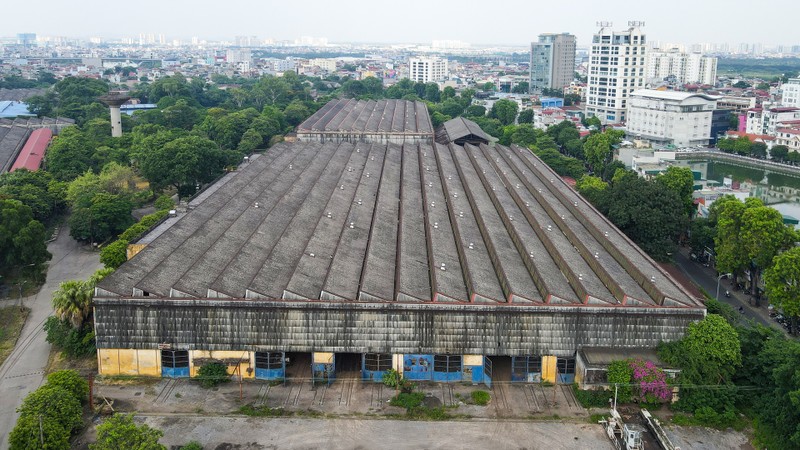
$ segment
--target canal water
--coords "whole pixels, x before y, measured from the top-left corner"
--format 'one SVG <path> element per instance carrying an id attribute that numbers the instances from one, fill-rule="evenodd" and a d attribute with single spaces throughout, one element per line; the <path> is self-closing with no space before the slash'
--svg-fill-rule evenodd
<path id="1" fill-rule="evenodd" d="M 730 177 L 734 182 L 738 182 L 740 188 L 749 190 L 752 196 L 759 198 L 766 204 L 773 207 L 785 215 L 800 219 L 800 174 L 796 176 L 772 172 L 768 170 L 754 167 L 743 167 L 720 161 L 706 160 L 689 160 L 677 162 L 681 165 L 685 165 L 696 171 L 700 172 L 702 178 L 715 181 L 721 185 L 725 177 Z"/>

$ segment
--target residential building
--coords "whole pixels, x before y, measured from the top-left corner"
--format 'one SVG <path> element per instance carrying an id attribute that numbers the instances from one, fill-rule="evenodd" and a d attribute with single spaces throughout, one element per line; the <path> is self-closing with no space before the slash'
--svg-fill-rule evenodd
<path id="1" fill-rule="evenodd" d="M 700 83 L 701 84 L 712 85 L 716 83 L 717 57 L 704 56 L 700 53 L 687 53 L 681 52 L 676 49 L 671 49 L 667 51 L 653 50 L 648 51 L 646 68 L 647 80 L 662 80 L 672 77 L 680 84 Z"/>
<path id="2" fill-rule="evenodd" d="M 316 58 L 309 60 L 309 65 L 319 67 L 319 68 L 328 72 L 335 72 L 337 67 L 335 59 L 330 59 Z"/>
<path id="3" fill-rule="evenodd" d="M 539 35 L 539 41 L 531 43 L 530 70 L 530 93 L 541 93 L 543 89 L 562 89 L 574 80 L 576 47 L 576 36 L 566 33 L 549 33 Z"/>
<path id="4" fill-rule="evenodd" d="M 717 101 L 717 109 L 726 109 L 740 114 L 744 113 L 748 110 L 756 107 L 757 98 L 755 97 L 721 96 Z"/>
<path id="5" fill-rule="evenodd" d="M 449 74 L 448 67 L 448 63 L 447 59 L 432 57 L 415 57 L 409 59 L 409 77 L 412 81 L 425 83 L 432 82 L 438 82 L 446 80 Z"/>
<path id="6" fill-rule="evenodd" d="M 787 83 L 782 84 L 782 92 L 781 105 L 787 107 L 800 107 L 800 78 L 790 78 Z"/>
<path id="7" fill-rule="evenodd" d="M 636 90 L 630 94 L 626 126 L 628 135 L 649 140 L 656 143 L 674 145 L 680 147 L 703 145 L 708 145 L 711 137 L 711 129 L 713 112 L 716 108 L 716 97 L 704 94 L 670 91 L 645 90 Z"/>
<path id="8" fill-rule="evenodd" d="M 778 128 L 775 138 L 775 145 L 783 145 L 789 148 L 790 151 L 800 152 L 800 127 L 796 128 Z"/>
<path id="9" fill-rule="evenodd" d="M 593 37 L 590 53 L 586 113 L 588 117 L 597 116 L 603 124 L 625 122 L 629 92 L 645 88 L 646 48 L 646 38 L 640 27 L 642 22 L 629 22 L 629 29 L 622 31 L 612 31 L 610 23 L 603 23 L 601 28 Z"/>
<path id="10" fill-rule="evenodd" d="M 800 119 L 800 108 L 796 107 L 766 107 L 747 110 L 747 117 L 746 132 L 749 134 L 755 134 L 775 136 L 778 128 L 785 128 L 790 125 L 795 125 Z"/>

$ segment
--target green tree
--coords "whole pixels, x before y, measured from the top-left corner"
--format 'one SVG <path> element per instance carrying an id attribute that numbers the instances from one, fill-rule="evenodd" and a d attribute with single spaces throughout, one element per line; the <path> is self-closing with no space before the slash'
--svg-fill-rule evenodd
<path id="1" fill-rule="evenodd" d="M 669 189 L 676 193 L 683 203 L 686 214 L 689 218 L 694 210 L 692 195 L 694 191 L 694 178 L 691 169 L 687 167 L 670 166 L 656 178 L 656 182 L 661 183 Z"/>
<path id="2" fill-rule="evenodd" d="M 441 99 L 442 101 L 446 101 L 448 99 L 452 99 L 456 97 L 456 92 L 454 88 L 450 86 L 446 86 L 442 91 L 441 95 Z"/>
<path id="3" fill-rule="evenodd" d="M 425 84 L 424 99 L 430 102 L 437 103 L 441 100 L 439 86 L 435 83 L 431 82 Z"/>
<path id="4" fill-rule="evenodd" d="M 745 204 L 729 194 L 718 199 L 711 205 L 709 217 L 716 225 L 715 247 L 716 251 L 716 266 L 719 271 L 725 273 L 733 273 L 735 276 L 744 272 L 748 265 L 747 254 L 741 242 L 741 229 L 742 223 L 741 219 L 745 209 Z"/>
<path id="5" fill-rule="evenodd" d="M 95 443 L 89 445 L 90 450 L 119 450 L 123 449 L 138 450 L 166 450 L 166 447 L 157 442 L 164 435 L 160 430 L 154 429 L 145 424 L 138 426 L 135 424 L 131 415 L 115 414 L 97 426 L 97 438 Z"/>
<path id="6" fill-rule="evenodd" d="M 605 165 L 609 163 L 613 155 L 612 144 L 608 134 L 604 133 L 591 134 L 584 143 L 583 148 L 585 155 L 585 159 L 594 173 L 602 174 Z"/>
<path id="7" fill-rule="evenodd" d="M 518 106 L 516 102 L 502 98 L 494 103 L 490 111 L 490 117 L 498 119 L 503 125 L 509 125 L 513 124 L 517 116 Z"/>
<path id="8" fill-rule="evenodd" d="M 719 150 L 728 153 L 732 153 L 735 151 L 736 139 L 725 138 L 719 140 L 716 145 Z"/>
<path id="9" fill-rule="evenodd" d="M 295 100 L 287 106 L 284 110 L 285 117 L 287 122 L 293 127 L 297 126 L 312 114 L 309 110 L 302 102 Z"/>
<path id="10" fill-rule="evenodd" d="M 695 254 L 701 254 L 707 247 L 713 251 L 715 244 L 714 239 L 716 235 L 716 228 L 709 219 L 701 217 L 696 217 L 690 224 L 690 236 L 689 243 L 690 247 Z"/>
<path id="11" fill-rule="evenodd" d="M 71 393 L 73 397 L 82 402 L 88 401 L 89 387 L 87 381 L 80 376 L 76 370 L 60 370 L 47 375 L 47 386 L 54 386 L 62 388 Z"/>
<path id="12" fill-rule="evenodd" d="M 766 158 L 767 154 L 767 145 L 762 142 L 754 142 L 751 147 L 750 152 L 750 156 L 757 158 L 762 159 Z"/>
<path id="13" fill-rule="evenodd" d="M 78 127 L 70 127 L 63 130 L 56 139 L 54 139 L 47 151 L 47 155 L 46 168 L 56 179 L 64 181 L 71 180 L 84 173 L 89 169 L 93 168 L 93 162 L 92 158 L 94 151 L 94 146 Z"/>
<path id="14" fill-rule="evenodd" d="M 576 187 L 579 193 L 599 209 L 606 209 L 601 206 L 605 204 L 605 198 L 609 185 L 600 178 L 598 177 L 587 175 L 585 175 L 578 180 L 577 179 Z"/>
<path id="15" fill-rule="evenodd" d="M 12 172 L 0 174 L 0 198 L 4 197 L 17 200 L 31 208 L 34 218 L 39 221 L 43 222 L 64 209 L 65 205 L 65 185 L 54 180 L 53 176 L 49 172 L 41 170 L 37 171 L 29 171 L 25 168 Z"/>
<path id="16" fill-rule="evenodd" d="M 674 252 L 678 236 L 686 229 L 687 218 L 681 214 L 675 214 L 675 211 L 682 211 L 684 206 L 677 194 L 659 183 L 650 182 L 634 175 L 614 180 L 608 193 L 607 211 L 602 210 L 613 223 L 652 257 L 660 261 L 669 260 L 669 254 Z"/>
<path id="17" fill-rule="evenodd" d="M 18 410 L 21 416 L 40 417 L 58 422 L 61 427 L 69 432 L 77 430 L 83 426 L 81 402 L 70 391 L 58 386 L 52 385 L 45 385 L 30 393 L 23 401 Z"/>
<path id="18" fill-rule="evenodd" d="M 764 274 L 765 291 L 771 303 L 782 310 L 784 314 L 792 319 L 791 332 L 796 332 L 797 319 L 800 315 L 800 247 L 795 247 L 782 253 L 774 258 L 774 263 Z"/>
<path id="19" fill-rule="evenodd" d="M 54 419 L 28 415 L 29 416 L 21 416 L 9 436 L 9 450 L 70 450 L 69 437 L 71 433 L 62 426 Z"/>
<path id="20" fill-rule="evenodd" d="M 221 173 L 227 161 L 226 155 L 210 140 L 197 136 L 189 136 L 176 139 L 145 154 L 140 154 L 139 167 L 141 172 L 151 183 L 154 187 L 158 189 L 171 185 L 176 187 L 182 193 L 193 192 L 197 184 L 212 182 Z"/>
<path id="21" fill-rule="evenodd" d="M 525 109 L 520 112 L 518 116 L 518 123 L 521 124 L 529 124 L 533 122 L 533 110 L 531 109 Z"/>
<path id="22" fill-rule="evenodd" d="M 584 118 L 582 122 L 585 127 L 590 128 L 594 127 L 596 130 L 600 130 L 602 127 L 602 123 L 598 117 L 596 116 L 590 116 L 592 117 Z"/>
<path id="23" fill-rule="evenodd" d="M 91 311 L 91 301 L 93 293 L 93 286 L 87 285 L 84 281 L 72 280 L 68 280 L 60 284 L 58 289 L 53 294 L 52 303 L 57 317 L 62 320 L 70 322 L 74 328 L 79 329 Z"/>
<path id="24" fill-rule="evenodd" d="M 453 98 L 448 99 L 443 101 L 439 106 L 439 111 L 443 114 L 452 117 L 456 117 L 460 115 L 465 111 L 462 105 L 457 99 Z"/>
<path id="25" fill-rule="evenodd" d="M 51 254 L 47 251 L 45 227 L 34 219 L 31 208 L 16 200 L 0 200 L 0 271 L 6 270 L 16 266 L 33 266 L 37 268 L 51 258 Z"/>
<path id="26" fill-rule="evenodd" d="M 788 147 L 784 145 L 775 145 L 769 152 L 771 160 L 781 161 L 781 162 L 785 161 L 789 153 Z"/>
<path id="27" fill-rule="evenodd" d="M 750 154 L 752 149 L 752 144 L 748 137 L 742 136 L 735 140 L 734 146 L 733 148 L 734 152 L 740 155 L 745 156 Z"/>
<path id="28" fill-rule="evenodd" d="M 259 132 L 252 128 L 250 128 L 243 134 L 238 146 L 238 151 L 239 151 L 245 154 L 249 154 L 263 145 L 263 138 Z"/>
<path id="29" fill-rule="evenodd" d="M 115 269 L 122 265 L 127 259 L 127 253 L 128 241 L 117 240 L 106 246 L 100 251 L 100 262 L 104 264 L 105 267 Z"/>
<path id="30" fill-rule="evenodd" d="M 721 316 L 710 314 L 701 321 L 690 324 L 685 337 L 681 344 L 681 351 L 685 352 L 684 358 L 689 363 L 680 367 L 698 373 L 696 377 L 691 373 L 692 381 L 703 381 L 717 383 L 731 380 L 737 369 L 741 364 L 741 349 L 737 331 Z"/>
<path id="31" fill-rule="evenodd" d="M 487 82 L 482 85 L 482 90 L 490 92 L 492 92 L 496 90 L 496 86 L 494 83 L 490 82 Z"/>
<path id="32" fill-rule="evenodd" d="M 471 105 L 466 108 L 465 112 L 465 116 L 470 117 L 486 117 L 486 107 L 479 105 Z"/>
<path id="33" fill-rule="evenodd" d="M 510 142 L 521 146 L 528 147 L 537 143 L 537 139 L 543 135 L 541 131 L 534 128 L 533 125 L 526 123 L 515 127 L 511 126 L 509 128 L 512 132 L 510 138 Z"/>
<path id="34" fill-rule="evenodd" d="M 521 82 L 514 86 L 512 90 L 513 93 L 526 94 L 529 92 L 529 83 L 527 82 Z"/>
<path id="35" fill-rule="evenodd" d="M 789 248 L 794 245 L 796 238 L 795 234 L 783 223 L 782 215 L 776 209 L 765 206 L 755 206 L 746 208 L 743 214 L 739 240 L 744 249 L 746 257 L 750 264 L 751 282 L 753 286 L 759 286 L 760 277 L 763 270 L 770 268 L 774 259 L 781 251 Z M 756 300 L 758 305 L 760 293 L 756 292 Z"/>

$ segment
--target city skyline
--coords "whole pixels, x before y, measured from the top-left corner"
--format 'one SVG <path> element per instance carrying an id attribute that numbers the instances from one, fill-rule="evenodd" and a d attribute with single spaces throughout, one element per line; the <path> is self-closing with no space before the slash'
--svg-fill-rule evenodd
<path id="1" fill-rule="evenodd" d="M 293 40 L 303 36 L 326 37 L 329 42 L 428 43 L 434 40 L 458 40 L 475 45 L 527 45 L 541 33 L 568 32 L 577 36 L 579 45 L 588 45 L 599 21 L 612 21 L 615 29 L 625 29 L 629 20 L 643 21 L 648 39 L 673 43 L 759 43 L 767 46 L 800 43 L 800 34 L 791 21 L 800 10 L 796 3 L 785 0 L 771 2 L 771 8 L 782 13 L 770 16 L 770 27 L 752 27 L 752 15 L 734 13 L 748 8 L 749 3 L 739 0 L 728 1 L 724 10 L 711 3 L 677 0 L 667 9 L 658 4 L 640 3 L 611 12 L 605 4 L 584 0 L 548 5 L 546 13 L 541 6 L 517 1 L 507 2 L 495 10 L 448 1 L 435 4 L 418 0 L 410 0 L 401 7 L 376 8 L 365 2 L 351 1 L 336 2 L 336 9 L 330 9 L 330 3 L 318 0 L 309 0 L 301 12 L 291 3 L 252 5 L 243 0 L 231 0 L 223 4 L 206 0 L 163 2 L 141 0 L 135 8 L 121 11 L 97 0 L 84 0 L 80 8 L 64 8 L 55 0 L 41 0 L 34 15 L 25 4 L 4 5 L 7 16 L 15 19 L 4 31 L 10 35 L 30 32 L 45 36 L 63 36 L 87 39 L 94 36 L 113 39 L 138 37 L 140 33 L 165 35 L 168 43 L 175 39 L 188 40 L 193 37 L 211 40 L 233 40 L 234 36 L 253 35 L 263 39 Z M 510 20 L 522 22 L 520 26 L 511 26 Z"/>

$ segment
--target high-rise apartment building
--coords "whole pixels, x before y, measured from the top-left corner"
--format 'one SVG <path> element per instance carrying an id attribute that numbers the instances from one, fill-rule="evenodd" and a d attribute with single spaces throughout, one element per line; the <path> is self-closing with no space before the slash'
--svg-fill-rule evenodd
<path id="1" fill-rule="evenodd" d="M 800 78 L 790 78 L 787 82 L 782 84 L 782 93 L 781 106 L 800 108 Z"/>
<path id="2" fill-rule="evenodd" d="M 681 84 L 698 83 L 712 85 L 716 82 L 717 58 L 705 56 L 698 52 L 690 53 L 681 52 L 677 48 L 666 51 L 655 49 L 648 50 L 646 72 L 648 81 L 663 80 L 669 77 L 675 77 L 676 81 Z"/>
<path id="3" fill-rule="evenodd" d="M 548 33 L 539 35 L 539 41 L 531 43 L 530 72 L 530 92 L 539 94 L 544 89 L 561 89 L 569 85 L 574 78 L 576 46 L 576 36 L 566 33 Z"/>
<path id="4" fill-rule="evenodd" d="M 627 99 L 630 92 L 645 87 L 646 49 L 645 35 L 641 30 L 642 22 L 629 22 L 629 29 L 622 31 L 612 31 L 610 23 L 600 23 L 601 28 L 593 37 L 590 53 L 586 110 L 587 117 L 597 116 L 603 124 L 623 122 L 626 120 Z"/>
<path id="5" fill-rule="evenodd" d="M 412 81 L 425 83 L 432 82 L 437 82 L 446 80 L 449 74 L 448 69 L 448 60 L 440 58 L 429 58 L 417 57 L 415 58 L 409 58 L 409 77 Z"/>

